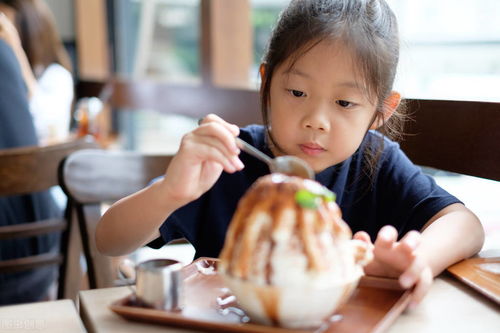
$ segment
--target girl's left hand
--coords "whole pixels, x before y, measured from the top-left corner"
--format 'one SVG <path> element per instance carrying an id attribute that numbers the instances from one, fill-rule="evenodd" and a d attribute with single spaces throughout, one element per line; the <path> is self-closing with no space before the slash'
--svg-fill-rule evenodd
<path id="1" fill-rule="evenodd" d="M 364 267 L 365 274 L 397 278 L 403 288 L 408 288 L 415 286 L 409 308 L 414 308 L 423 298 L 430 288 L 433 280 L 433 276 L 432 271 L 425 258 L 419 254 L 418 249 L 420 243 L 421 235 L 418 231 L 409 231 L 398 243 L 397 238 L 397 231 L 393 226 L 387 225 L 380 230 L 374 245 L 374 260 Z M 360 231 L 355 234 L 353 238 L 372 244 L 369 236 L 366 232 Z"/>

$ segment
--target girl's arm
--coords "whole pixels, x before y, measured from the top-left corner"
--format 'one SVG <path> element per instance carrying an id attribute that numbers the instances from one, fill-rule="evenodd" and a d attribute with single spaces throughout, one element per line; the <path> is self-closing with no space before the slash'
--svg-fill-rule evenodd
<path id="1" fill-rule="evenodd" d="M 472 256 L 481 250 L 484 240 L 484 231 L 480 221 L 475 214 L 462 204 L 457 203 L 446 207 L 436 214 L 423 228 L 420 245 L 418 250 L 427 260 L 434 276 L 438 275 L 449 266 L 461 260 Z"/>
<path id="2" fill-rule="evenodd" d="M 185 201 L 178 201 L 169 197 L 166 187 L 164 178 L 142 190 L 120 200 L 113 204 L 105 213 L 101 218 L 96 229 L 96 244 L 99 251 L 104 254 L 112 256 L 117 256 L 127 254 L 144 245 L 159 236 L 158 229 L 164 221 L 171 213 L 185 204 Z"/>
<path id="3" fill-rule="evenodd" d="M 100 220 L 96 230 L 96 241 L 99 251 L 107 255 L 121 255 L 129 253 L 157 237 L 159 228 L 166 218 L 177 209 L 198 198 L 213 186 L 223 170 L 230 173 L 243 169 L 243 163 L 238 159 L 239 150 L 236 145 L 235 138 L 239 133 L 238 127 L 227 123 L 216 115 L 210 115 L 205 118 L 200 126 L 183 137 L 178 153 L 172 160 L 163 179 L 142 190 L 119 201 L 110 207 Z"/>
<path id="4" fill-rule="evenodd" d="M 394 277 L 398 277 L 401 285 L 406 288 L 415 287 L 412 301 L 409 306 L 414 306 L 420 302 L 431 286 L 433 277 L 440 273 L 449 266 L 462 259 L 470 257 L 480 250 L 484 241 L 484 231 L 478 218 L 468 209 L 464 205 L 456 203 L 446 207 L 436 214 L 424 227 L 422 233 L 415 231 L 410 231 L 398 242 L 396 229 L 391 226 L 385 226 L 380 230 L 374 245 L 374 261 L 365 267 L 365 273 L 374 275 Z M 369 235 L 364 232 L 357 232 L 354 237 L 370 243 Z"/>

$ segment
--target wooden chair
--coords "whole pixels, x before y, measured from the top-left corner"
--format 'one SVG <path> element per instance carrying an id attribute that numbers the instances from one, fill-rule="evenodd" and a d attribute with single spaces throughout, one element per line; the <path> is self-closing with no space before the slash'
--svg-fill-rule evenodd
<path id="1" fill-rule="evenodd" d="M 99 288 L 113 286 L 115 281 L 110 258 L 99 253 L 96 247 L 94 234 L 97 224 L 101 216 L 101 203 L 108 203 L 113 202 L 146 187 L 152 179 L 163 174 L 172 157 L 167 155 L 147 156 L 134 152 L 94 150 L 83 150 L 70 155 L 62 163 L 59 176 L 61 186 L 71 202 L 71 206 L 79 223 L 83 248 L 87 262 L 88 275 L 90 288 Z"/>
<path id="2" fill-rule="evenodd" d="M 409 111 L 414 121 L 409 122 L 406 130 L 407 134 L 401 144 L 403 150 L 415 164 L 452 172 L 500 181 L 500 103 L 434 100 L 408 100 Z"/>
<path id="3" fill-rule="evenodd" d="M 0 196 L 4 197 L 25 194 L 47 190 L 52 187 L 58 185 L 58 167 L 61 160 L 72 152 L 82 149 L 96 147 L 96 144 L 88 139 L 79 139 L 79 140 L 48 146 L 35 146 L 0 150 Z M 60 269 L 58 289 L 58 297 L 62 298 L 65 290 L 67 261 L 68 237 L 71 227 L 65 218 L 18 223 L 14 225 L 0 226 L 0 240 L 26 238 L 58 232 L 62 232 L 60 251 L 53 253 L 46 253 L 13 259 L 0 261 L 0 273 L 6 273 L 27 270 L 43 266 L 60 264 Z"/>
<path id="4" fill-rule="evenodd" d="M 104 102 L 119 112 L 119 110 L 149 109 L 164 114 L 179 114 L 197 119 L 211 113 L 215 113 L 227 121 L 240 126 L 257 123 L 262 124 L 262 119 L 259 104 L 259 91 L 244 89 L 232 89 L 209 86 L 186 86 L 154 81 L 139 81 L 135 80 L 129 81 L 115 77 L 105 83 L 90 81 L 78 81 L 76 89 L 77 98 L 97 96 Z"/>

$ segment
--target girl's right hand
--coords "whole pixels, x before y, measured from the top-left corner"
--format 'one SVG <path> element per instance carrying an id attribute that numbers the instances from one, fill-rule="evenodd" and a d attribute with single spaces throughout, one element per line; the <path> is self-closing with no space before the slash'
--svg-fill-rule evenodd
<path id="1" fill-rule="evenodd" d="M 162 185 L 168 196 L 182 205 L 186 204 L 196 199 L 212 187 L 223 171 L 231 173 L 241 170 L 244 166 L 238 156 L 240 152 L 235 139 L 239 133 L 239 128 L 235 125 L 228 123 L 216 115 L 210 114 L 204 118 L 199 127 L 188 133 L 182 139 L 179 150 L 167 169 L 166 176 L 162 181 Z"/>

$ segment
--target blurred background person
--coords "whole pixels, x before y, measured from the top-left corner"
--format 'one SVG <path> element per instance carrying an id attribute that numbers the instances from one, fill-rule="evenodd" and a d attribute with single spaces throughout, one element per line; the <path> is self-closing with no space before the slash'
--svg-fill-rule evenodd
<path id="1" fill-rule="evenodd" d="M 43 0 L 0 0 L 0 10 L 4 15 L 0 15 L 0 35 L 13 50 L 21 67 L 23 76 L 27 89 L 30 110 L 33 117 L 38 137 L 42 143 L 47 143 L 64 140 L 69 136 L 71 112 L 74 90 L 70 59 L 56 30 L 53 16 L 46 4 Z"/>
<path id="2" fill-rule="evenodd" d="M 0 39 L 0 149 L 37 145 L 38 141 L 32 119 L 29 111 L 26 86 L 17 60 L 12 50 L 4 40 Z M 31 270 L 8 273 L 0 273 L 0 305 L 13 304 L 46 300 L 54 297 L 51 291 L 55 291 L 58 267 L 54 265 Z M 62 212 L 56 204 L 50 192 L 44 191 L 31 194 L 4 197 L 0 197 L 0 226 L 5 226 L 62 216 Z M 58 251 L 59 241 L 59 234 L 46 235 L 0 241 L 0 260 L 6 260 L 53 251 Z"/>

